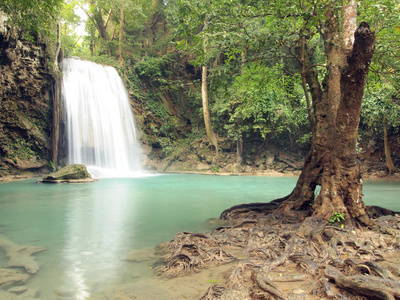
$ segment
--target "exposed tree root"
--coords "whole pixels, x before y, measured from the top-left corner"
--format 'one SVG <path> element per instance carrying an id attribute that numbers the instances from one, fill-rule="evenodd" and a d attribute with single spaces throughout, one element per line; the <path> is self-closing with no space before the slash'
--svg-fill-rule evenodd
<path id="1" fill-rule="evenodd" d="M 400 256 L 400 217 L 390 214 L 373 220 L 380 227 L 378 231 L 365 228 L 360 228 L 347 224 L 343 228 L 330 225 L 325 221 L 305 216 L 301 213 L 295 215 L 296 219 L 285 216 L 268 215 L 266 207 L 256 205 L 257 212 L 248 210 L 249 207 L 239 207 L 239 212 L 229 211 L 224 216 L 232 221 L 230 226 L 220 227 L 207 234 L 180 233 L 170 242 L 167 252 L 163 257 L 164 266 L 158 269 L 158 274 L 168 277 L 178 276 L 216 265 L 236 261 L 226 276 L 227 280 L 223 284 L 210 287 L 201 299 L 290 299 L 293 291 L 279 288 L 282 283 L 301 282 L 312 282 L 314 287 L 307 290 L 309 299 L 400 299 L 400 261 L 387 259 L 392 255 Z M 380 213 L 385 211 L 375 209 L 374 211 Z"/>
<path id="2" fill-rule="evenodd" d="M 376 276 L 357 275 L 349 276 L 344 276 L 340 271 L 336 269 L 331 266 L 326 266 L 325 273 L 328 278 L 334 280 L 337 286 L 346 290 L 352 293 L 356 293 L 367 297 L 370 299 L 400 299 L 400 283 L 395 280 L 383 279 Z"/>
<path id="3" fill-rule="evenodd" d="M 203 234 L 198 234 L 186 232 L 182 232 L 177 234 L 172 242 L 171 242 L 169 247 L 162 260 L 166 262 L 166 265 L 158 269 L 157 272 L 167 277 L 173 277 L 186 274 L 192 271 L 197 271 L 208 266 L 217 265 L 229 262 L 236 259 L 233 255 L 225 251 L 220 247 L 220 243 L 215 239 Z"/>

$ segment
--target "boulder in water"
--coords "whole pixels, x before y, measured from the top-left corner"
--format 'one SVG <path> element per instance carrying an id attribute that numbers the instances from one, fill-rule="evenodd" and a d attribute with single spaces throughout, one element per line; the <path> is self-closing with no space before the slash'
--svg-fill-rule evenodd
<path id="1" fill-rule="evenodd" d="M 62 168 L 56 172 L 52 173 L 48 175 L 44 175 L 38 182 L 49 183 L 79 183 L 92 182 L 97 180 L 93 179 L 87 170 L 86 166 L 82 164 L 73 164 Z"/>

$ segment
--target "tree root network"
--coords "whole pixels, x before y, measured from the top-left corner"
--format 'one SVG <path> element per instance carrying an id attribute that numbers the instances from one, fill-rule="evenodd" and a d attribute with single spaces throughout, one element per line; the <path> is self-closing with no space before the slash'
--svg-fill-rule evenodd
<path id="1" fill-rule="evenodd" d="M 210 286 L 200 299 L 400 299 L 400 216 L 391 214 L 380 216 L 376 214 L 374 221 L 377 226 L 373 230 L 348 224 L 343 227 L 330 225 L 326 221 L 300 215 L 292 216 L 274 216 L 264 210 L 239 209 L 223 213 L 224 218 L 229 221 L 229 226 L 223 226 L 205 234 L 200 234 L 185 232 L 178 233 L 165 249 L 161 262 L 162 266 L 157 269 L 157 274 L 167 278 L 185 275 L 222 264 L 230 263 L 232 267 L 226 275 L 226 281 L 220 284 Z"/>

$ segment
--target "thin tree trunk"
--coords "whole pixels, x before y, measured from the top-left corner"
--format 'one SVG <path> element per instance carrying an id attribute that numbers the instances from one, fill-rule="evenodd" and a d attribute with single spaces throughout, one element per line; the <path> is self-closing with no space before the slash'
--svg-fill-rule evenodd
<path id="1" fill-rule="evenodd" d="M 237 138 L 236 144 L 236 148 L 237 152 L 236 161 L 238 164 L 242 164 L 243 160 L 243 134 L 240 132 L 239 136 Z M 241 58 L 241 74 L 243 77 L 244 73 L 244 68 L 246 60 L 246 56 L 248 48 L 247 46 L 243 52 L 242 51 Z M 239 128 L 242 124 L 242 120 L 239 116 L 238 119 L 236 121 L 236 130 L 238 130 L 239 132 Z"/>
<path id="2" fill-rule="evenodd" d="M 106 22 L 104 22 L 103 17 L 103 15 L 98 7 L 95 7 L 93 14 L 91 19 L 94 20 L 95 24 L 100 35 L 100 36 L 104 42 L 106 47 L 106 53 L 111 57 L 112 53 L 109 43 L 109 38 L 107 32 L 108 23 L 110 19 L 111 13 L 111 9 L 109 10 Z"/>
<path id="3" fill-rule="evenodd" d="M 386 161 L 386 165 L 388 169 L 390 175 L 395 174 L 393 173 L 397 172 L 397 169 L 394 164 L 391 157 L 391 152 L 389 143 L 388 139 L 387 126 L 386 117 L 385 114 L 383 119 L 384 135 L 384 146 Z"/>
<path id="4" fill-rule="evenodd" d="M 122 53 L 122 48 L 124 29 L 124 4 L 121 5 L 120 16 L 120 21 L 119 42 L 119 46 L 118 51 L 119 57 L 119 61 L 121 68 L 124 64 L 124 61 Z"/>
<path id="5" fill-rule="evenodd" d="M 243 149 L 243 142 L 241 138 L 238 138 L 236 142 L 237 150 L 237 156 L 236 160 L 238 164 L 241 164 L 243 161 L 243 155 L 242 157 Z"/>
<path id="6" fill-rule="evenodd" d="M 107 32 L 106 27 L 103 20 L 103 16 L 99 10 L 97 9 L 95 9 L 93 14 L 93 18 L 94 20 L 100 35 L 103 40 L 106 41 L 108 40 Z"/>
<path id="7" fill-rule="evenodd" d="M 90 44 L 89 49 L 90 47 L 90 54 L 92 58 L 95 54 L 95 27 L 94 29 L 95 24 L 91 22 L 89 25 L 90 40 Z"/>
<path id="8" fill-rule="evenodd" d="M 218 156 L 219 149 L 218 147 L 218 143 L 216 135 L 212 129 L 211 120 L 209 110 L 208 99 L 207 78 L 207 68 L 206 66 L 202 66 L 202 81 L 201 88 L 203 112 L 205 127 L 207 136 L 210 141 L 214 146 L 216 151 L 216 155 Z"/>
<path id="9" fill-rule="evenodd" d="M 219 150 L 217 137 L 212 128 L 210 115 L 209 108 L 208 96 L 207 79 L 208 75 L 207 74 L 207 68 L 204 64 L 202 67 L 202 78 L 201 89 L 202 99 L 203 113 L 206 132 L 208 138 L 210 142 L 214 145 L 216 151 L 216 155 L 218 158 Z M 207 36 L 204 41 L 203 48 L 205 55 L 207 52 Z M 206 29 L 208 23 L 206 19 L 204 22 L 204 26 Z"/>
<path id="10" fill-rule="evenodd" d="M 58 63 L 59 63 L 58 58 L 60 53 L 61 45 L 61 26 L 59 21 L 57 24 L 58 34 L 57 47 L 54 60 L 55 82 L 54 86 L 53 105 L 53 132 L 52 137 L 53 135 L 52 146 L 52 160 L 55 166 L 57 165 L 58 155 L 59 132 L 60 114 L 60 99 L 61 83 L 60 85 L 61 78 Z"/>

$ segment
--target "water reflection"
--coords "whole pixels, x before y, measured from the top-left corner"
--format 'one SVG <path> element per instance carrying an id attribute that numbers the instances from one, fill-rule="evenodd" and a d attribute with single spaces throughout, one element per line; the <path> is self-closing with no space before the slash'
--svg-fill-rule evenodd
<path id="1" fill-rule="evenodd" d="M 95 190 L 94 185 L 90 185 L 87 189 L 78 190 L 76 194 L 72 196 L 67 206 L 65 236 L 65 246 L 63 250 L 63 263 L 65 267 L 63 293 L 73 294 L 75 299 L 86 299 L 90 294 L 91 288 L 116 280 L 122 264 L 121 259 L 125 248 L 124 243 L 128 238 L 127 233 L 135 229 L 126 230 L 125 225 L 128 219 L 128 211 L 132 211 L 133 188 L 126 192 L 126 186 L 119 185 L 118 188 Z"/>

